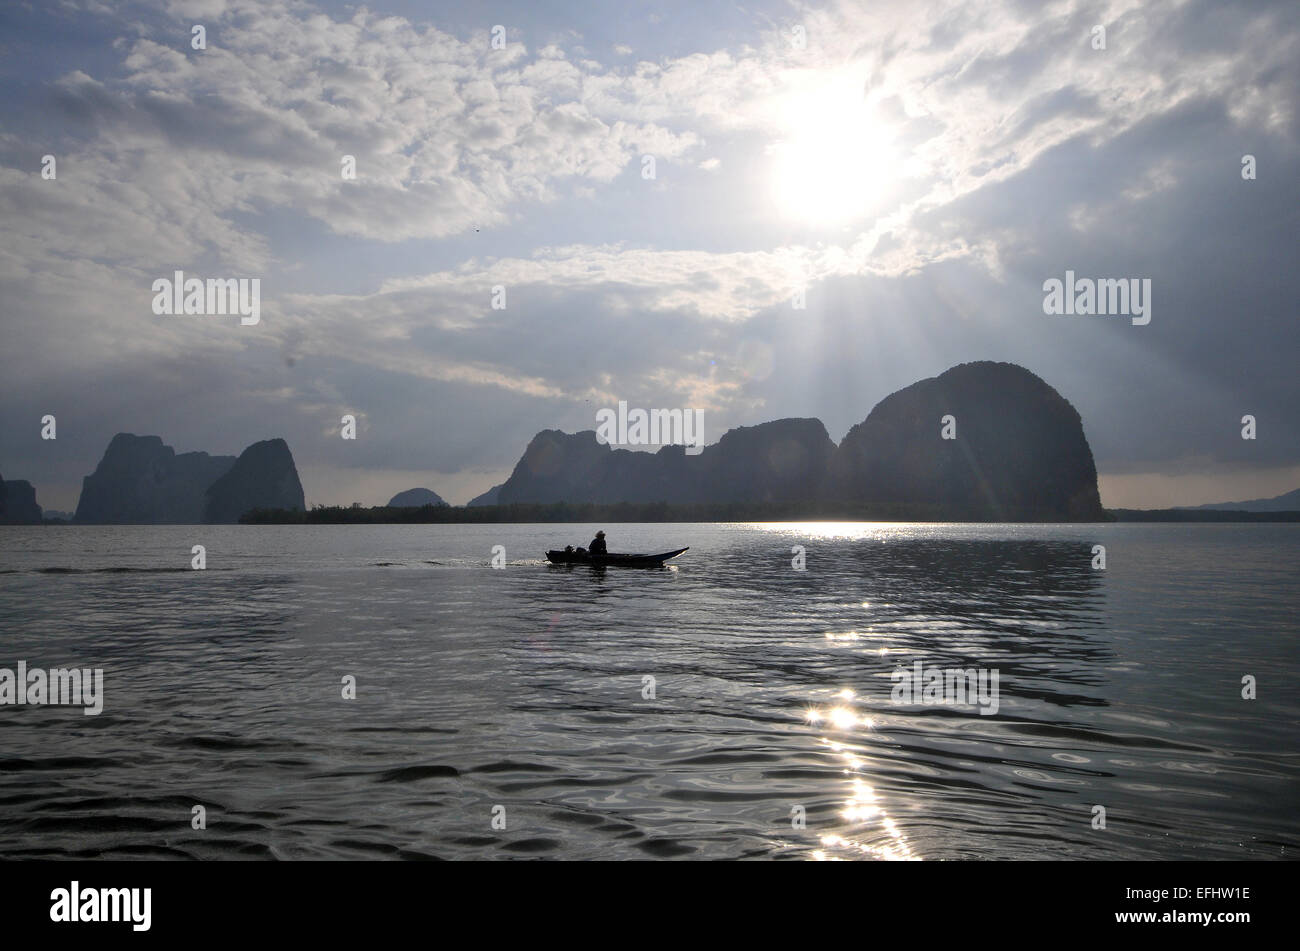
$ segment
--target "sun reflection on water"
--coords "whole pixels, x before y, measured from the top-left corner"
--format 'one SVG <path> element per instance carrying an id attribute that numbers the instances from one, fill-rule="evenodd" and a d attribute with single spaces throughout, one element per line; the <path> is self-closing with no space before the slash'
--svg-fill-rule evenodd
<path id="1" fill-rule="evenodd" d="M 812 859 L 819 861 L 835 861 L 850 857 L 862 857 L 898 861 L 919 861 L 921 857 L 914 854 L 904 834 L 884 808 L 875 791 L 860 775 L 866 768 L 866 762 L 842 742 L 823 735 L 818 740 L 845 764 L 845 772 L 851 775 L 849 794 L 839 815 L 850 827 L 841 834 L 825 834 L 820 839 L 821 848 L 812 851 Z M 859 715 L 846 703 L 854 698 L 853 691 L 846 689 L 836 694 L 837 698 L 845 702 L 824 710 L 814 707 L 805 711 L 804 717 L 810 724 L 824 724 L 828 729 L 845 732 L 857 729 L 869 730 L 875 728 L 872 718 Z"/>
<path id="2" fill-rule="evenodd" d="M 768 522 L 746 523 L 745 527 L 787 535 L 816 539 L 871 539 L 883 542 L 893 539 L 915 538 L 919 527 L 914 523 L 899 523 L 847 521 L 810 521 L 806 522 Z"/>

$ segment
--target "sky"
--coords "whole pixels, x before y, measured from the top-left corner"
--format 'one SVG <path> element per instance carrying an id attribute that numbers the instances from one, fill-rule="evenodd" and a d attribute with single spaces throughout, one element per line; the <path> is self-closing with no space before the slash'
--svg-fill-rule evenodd
<path id="1" fill-rule="evenodd" d="M 505 479 L 536 431 L 595 429 L 597 409 L 616 406 L 701 409 L 707 444 L 732 427 L 787 417 L 819 417 L 837 442 L 888 393 L 969 360 L 1013 361 L 1041 376 L 1078 409 L 1096 460 L 1104 505 L 1160 507 L 1273 496 L 1300 486 L 1297 302 L 1300 298 L 1300 5 L 1293 2 L 617 3 L 315 3 L 302 0 L 62 0 L 0 7 L 0 474 L 32 482 L 43 507 L 69 511 L 114 433 L 156 434 L 177 450 L 235 455 L 257 439 L 288 440 L 310 504 L 382 504 L 397 491 L 423 485 L 457 505 Z M 260 280 L 261 318 L 154 314 L 153 282 L 179 271 L 194 277 Z M 1044 313 L 1045 281 L 1086 278 L 1151 280 L 1150 321 Z M 357 439 L 341 439 L 342 416 L 355 416 Z M 56 417 L 56 439 L 41 438 L 45 416 Z M 1244 415 L 1255 417 L 1256 439 L 1242 439 Z"/>

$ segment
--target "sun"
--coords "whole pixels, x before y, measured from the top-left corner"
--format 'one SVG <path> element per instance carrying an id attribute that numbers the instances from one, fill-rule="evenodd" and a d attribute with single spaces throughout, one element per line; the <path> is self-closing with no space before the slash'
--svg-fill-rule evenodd
<path id="1" fill-rule="evenodd" d="M 876 118 L 864 96 L 861 80 L 845 78 L 824 82 L 790 96 L 780 107 L 781 137 L 770 147 L 773 201 L 781 216 L 813 226 L 841 226 L 869 216 L 873 206 L 885 195 L 897 175 L 897 161 L 890 128 Z"/>

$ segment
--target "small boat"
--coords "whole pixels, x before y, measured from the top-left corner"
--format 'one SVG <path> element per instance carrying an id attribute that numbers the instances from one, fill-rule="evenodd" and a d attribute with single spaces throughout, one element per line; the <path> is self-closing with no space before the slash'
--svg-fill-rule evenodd
<path id="1" fill-rule="evenodd" d="M 549 562 L 556 564 L 584 564 L 596 567 L 609 566 L 632 567 L 660 567 L 666 561 L 680 555 L 690 549 L 688 547 L 672 551 L 656 554 L 638 554 L 610 553 L 594 557 L 584 549 L 571 551 L 551 550 L 546 552 Z"/>

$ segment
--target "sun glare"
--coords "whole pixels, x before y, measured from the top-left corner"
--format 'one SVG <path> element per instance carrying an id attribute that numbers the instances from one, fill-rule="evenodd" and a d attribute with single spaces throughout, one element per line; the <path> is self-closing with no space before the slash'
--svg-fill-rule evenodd
<path id="1" fill-rule="evenodd" d="M 782 107 L 781 122 L 786 134 L 771 147 L 773 199 L 782 215 L 812 225 L 841 225 L 868 216 L 872 204 L 886 192 L 896 173 L 897 160 L 888 128 L 873 116 L 873 109 L 864 96 L 861 78 L 851 77 L 820 84 L 816 88 L 791 96 Z"/>

